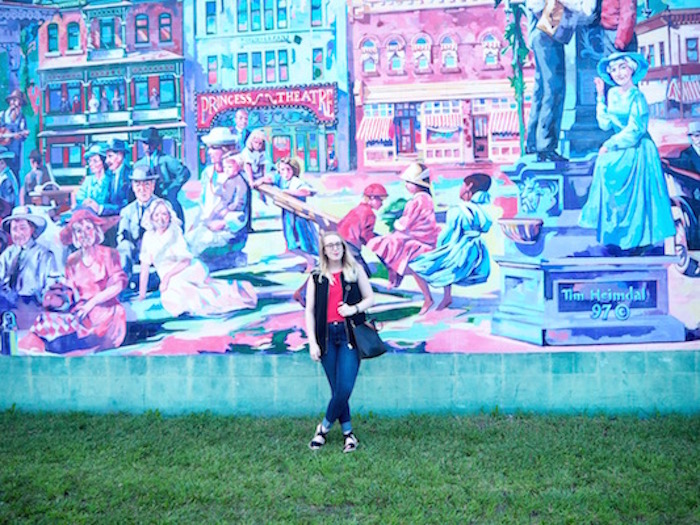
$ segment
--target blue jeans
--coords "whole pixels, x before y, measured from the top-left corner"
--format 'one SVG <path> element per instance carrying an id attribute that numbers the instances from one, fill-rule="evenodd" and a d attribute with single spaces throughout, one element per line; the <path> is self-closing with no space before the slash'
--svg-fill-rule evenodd
<path id="1" fill-rule="evenodd" d="M 357 351 L 349 346 L 346 329 L 344 323 L 328 324 L 328 339 L 325 353 L 321 359 L 322 364 L 330 385 L 332 396 L 327 408 L 325 419 L 332 424 L 337 418 L 341 425 L 347 425 L 350 421 L 350 410 L 348 402 L 352 392 L 359 369 L 360 361 Z"/>
<path id="2" fill-rule="evenodd" d="M 527 152 L 551 152 L 557 148 L 558 143 L 564 104 L 565 90 L 565 68 L 564 45 L 556 41 L 548 35 L 535 27 L 536 22 L 533 18 L 530 36 L 530 46 L 533 52 L 536 65 L 534 83 L 534 88 L 527 132 Z"/>

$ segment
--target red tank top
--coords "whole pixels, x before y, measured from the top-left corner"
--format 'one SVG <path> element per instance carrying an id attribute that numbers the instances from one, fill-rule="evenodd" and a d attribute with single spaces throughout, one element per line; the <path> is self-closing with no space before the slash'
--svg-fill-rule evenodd
<path id="1" fill-rule="evenodd" d="M 328 323 L 344 321 L 344 318 L 338 312 L 338 306 L 343 302 L 343 292 L 341 280 L 341 272 L 333 274 L 334 283 L 329 283 L 329 285 L 327 315 L 327 321 Z"/>

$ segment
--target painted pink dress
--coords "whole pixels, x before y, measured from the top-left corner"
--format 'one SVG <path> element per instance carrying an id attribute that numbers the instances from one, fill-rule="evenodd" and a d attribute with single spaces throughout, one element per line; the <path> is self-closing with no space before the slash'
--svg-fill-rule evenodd
<path id="1" fill-rule="evenodd" d="M 408 201 L 400 218 L 394 222 L 395 231 L 382 237 L 375 237 L 366 244 L 383 262 L 390 269 L 402 277 L 406 272 L 408 263 L 421 254 L 429 252 L 435 248 L 440 230 L 436 222 L 432 197 L 427 192 L 421 192 L 416 194 Z"/>
<path id="2" fill-rule="evenodd" d="M 129 281 L 121 266 L 118 252 L 114 249 L 102 245 L 96 246 L 95 259 L 89 267 L 85 265 L 79 251 L 72 254 L 68 257 L 65 269 L 66 284 L 72 288 L 76 301 L 67 312 L 42 312 L 29 330 L 45 342 L 47 352 L 64 353 L 76 350 L 104 350 L 119 347 L 126 337 L 126 312 L 118 299 L 114 298 L 94 307 L 84 319 L 80 320 L 75 312 L 85 302 L 112 285 L 119 284 L 123 290 Z"/>

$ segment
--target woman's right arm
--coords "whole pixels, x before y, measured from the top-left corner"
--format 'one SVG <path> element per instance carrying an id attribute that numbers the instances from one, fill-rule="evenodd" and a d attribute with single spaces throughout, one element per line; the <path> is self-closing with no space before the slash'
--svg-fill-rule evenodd
<path id="1" fill-rule="evenodd" d="M 320 361 L 321 355 L 321 350 L 316 338 L 315 325 L 315 279 L 312 275 L 308 277 L 306 291 L 306 299 L 305 316 L 307 336 L 309 343 L 309 349 L 310 357 L 315 361 Z"/>

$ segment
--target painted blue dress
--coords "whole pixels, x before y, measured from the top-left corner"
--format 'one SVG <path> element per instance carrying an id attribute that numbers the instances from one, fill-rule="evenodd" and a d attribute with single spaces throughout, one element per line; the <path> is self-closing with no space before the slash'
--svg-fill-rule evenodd
<path id="1" fill-rule="evenodd" d="M 439 236 L 436 249 L 420 255 L 409 264 L 410 268 L 430 285 L 436 287 L 443 287 L 454 284 L 469 285 L 485 282 L 490 273 L 490 265 L 488 249 L 480 236 L 490 229 L 492 222 L 482 207 L 490 201 L 488 193 L 480 191 L 474 194 L 471 200 L 452 207 L 447 211 L 445 227 Z"/>
<path id="2" fill-rule="evenodd" d="M 314 223 L 287 210 L 283 209 L 282 214 L 283 231 L 287 246 L 287 249 L 291 251 L 297 249 L 301 250 L 312 255 L 318 255 L 318 235 Z M 288 181 L 285 180 L 276 172 L 273 177 L 273 184 L 283 190 L 295 190 L 304 189 L 312 191 L 311 187 L 298 177 L 293 177 Z M 306 201 L 306 197 L 294 197 L 304 202 Z"/>
<path id="3" fill-rule="evenodd" d="M 658 151 L 647 131 L 649 116 L 648 105 L 643 95 L 635 85 L 625 93 L 618 87 L 613 87 L 608 94 L 608 105 L 599 99 L 596 111 L 599 128 L 603 130 L 614 130 L 615 134 L 603 144 L 609 151 L 598 156 L 587 201 L 582 210 L 579 224 L 583 227 L 597 229 L 597 241 L 604 245 L 614 245 L 624 249 L 628 249 L 656 244 L 675 234 L 671 205 Z"/>

